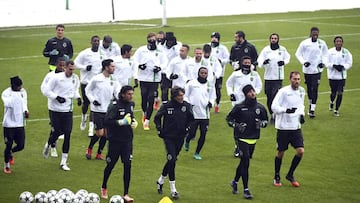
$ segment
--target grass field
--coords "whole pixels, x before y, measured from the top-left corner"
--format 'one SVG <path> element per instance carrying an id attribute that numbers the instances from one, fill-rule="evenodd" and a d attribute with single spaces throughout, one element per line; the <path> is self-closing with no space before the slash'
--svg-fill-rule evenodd
<path id="1" fill-rule="evenodd" d="M 90 36 L 110 34 L 120 44 L 127 43 L 132 44 L 135 48 L 146 43 L 146 34 L 151 31 L 156 32 L 160 30 L 175 32 L 178 40 L 191 46 L 191 50 L 208 42 L 213 31 L 221 32 L 221 42 L 231 48 L 235 31 L 240 30 L 245 31 L 247 40 L 255 44 L 259 53 L 268 42 L 268 36 L 275 31 L 280 34 L 280 44 L 286 47 L 291 55 L 291 62 L 286 68 L 286 76 L 292 70 L 302 70 L 294 54 L 300 41 L 308 37 L 311 26 L 320 27 L 320 38 L 326 41 L 329 47 L 333 47 L 333 37 L 339 34 L 344 37 L 344 46 L 353 53 L 353 67 L 349 72 L 343 101 L 340 111 L 340 117 L 335 117 L 328 111 L 329 87 L 325 71 L 322 78 L 318 103 L 316 111 L 317 117 L 311 121 L 306 115 L 306 122 L 303 126 L 303 133 L 305 140 L 305 154 L 295 174 L 302 187 L 294 188 L 284 179 L 294 153 L 292 148 L 286 153 L 282 167 L 283 187 L 277 188 L 272 185 L 275 150 L 275 130 L 272 125 L 263 130 L 253 158 L 250 163 L 250 174 L 249 187 L 253 194 L 255 202 L 360 202 L 360 164 L 359 159 L 360 149 L 359 126 L 360 110 L 360 72 L 358 68 L 360 64 L 360 9 L 331 10 L 312 12 L 296 12 L 276 14 L 268 14 L 168 19 L 169 27 L 147 26 L 140 24 L 159 25 L 160 19 L 127 22 L 120 24 L 82 24 L 66 25 L 65 35 L 73 41 L 75 56 L 82 50 L 90 46 Z M 0 89 L 3 90 L 9 86 L 9 78 L 17 74 L 21 77 L 28 92 L 28 100 L 30 116 L 26 129 L 26 145 L 24 151 L 15 154 L 16 165 L 12 167 L 12 175 L 0 173 L 0 203 L 16 203 L 20 193 L 27 190 L 33 193 L 55 189 L 67 188 L 73 191 L 84 189 L 99 194 L 105 162 L 96 160 L 86 160 L 84 154 L 89 141 L 86 133 L 79 130 L 80 116 L 80 108 L 76 108 L 69 160 L 71 171 L 65 172 L 59 169 L 60 157 L 45 159 L 40 155 L 49 131 L 47 101 L 40 93 L 40 85 L 43 78 L 48 71 L 47 59 L 41 55 L 46 40 L 55 34 L 54 26 L 34 27 L 0 28 L 0 68 L 1 72 Z M 233 178 L 239 160 L 232 157 L 233 147 L 232 131 L 225 122 L 225 117 L 231 106 L 224 88 L 220 114 L 212 114 L 205 145 L 202 151 L 203 160 L 197 161 L 191 158 L 197 142 L 191 143 L 189 152 L 182 151 L 177 162 L 176 173 L 176 185 L 181 196 L 178 202 L 195 203 L 215 202 L 226 203 L 245 201 L 241 195 L 232 195 L 229 183 Z M 156 203 L 163 197 L 157 194 L 155 182 L 161 172 L 165 159 L 165 151 L 162 141 L 157 136 L 152 122 L 151 131 L 144 132 L 140 126 L 135 130 L 133 162 L 130 195 L 134 197 L 136 202 L 145 203 Z M 109 180 L 108 189 L 110 196 L 123 193 L 122 172 L 122 164 L 118 163 Z M 136 116 L 140 121 L 140 98 L 138 88 L 135 92 Z M 164 186 L 164 195 L 169 195 L 169 185 L 167 181 Z M 266 104 L 263 91 L 258 97 L 261 103 Z M 3 158 L 4 143 L 0 143 L 0 154 Z M 233 70 L 227 66 L 226 77 Z M 60 153 L 62 141 L 57 147 Z M 259 70 L 262 77 L 264 70 Z M 4 115 L 2 107 L 0 115 Z"/>

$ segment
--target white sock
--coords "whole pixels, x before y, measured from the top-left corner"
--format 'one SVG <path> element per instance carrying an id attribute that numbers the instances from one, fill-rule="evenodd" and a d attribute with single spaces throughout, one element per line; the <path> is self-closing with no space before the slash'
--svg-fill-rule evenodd
<path id="1" fill-rule="evenodd" d="M 86 122 L 87 118 L 87 114 L 82 114 L 82 121 L 85 122 Z"/>
<path id="2" fill-rule="evenodd" d="M 310 110 L 313 111 L 315 111 L 316 105 L 317 104 L 311 104 L 310 106 Z"/>
<path id="3" fill-rule="evenodd" d="M 94 124 L 91 120 L 89 123 L 89 131 L 93 131 L 94 125 Z"/>
<path id="4" fill-rule="evenodd" d="M 68 153 L 62 153 L 62 157 L 60 165 L 66 165 L 67 160 L 68 156 Z"/>
<path id="5" fill-rule="evenodd" d="M 169 181 L 170 185 L 170 191 L 173 192 L 177 192 L 175 185 L 175 180 L 173 181 Z"/>
<path id="6" fill-rule="evenodd" d="M 4 162 L 4 167 L 10 168 L 10 163 L 9 162 L 7 163 Z"/>
<path id="7" fill-rule="evenodd" d="M 149 120 L 147 119 L 146 118 L 144 124 L 147 125 L 149 125 Z"/>
<path id="8" fill-rule="evenodd" d="M 158 180 L 159 185 L 160 184 L 164 184 L 164 183 L 166 176 L 161 175 Z"/>

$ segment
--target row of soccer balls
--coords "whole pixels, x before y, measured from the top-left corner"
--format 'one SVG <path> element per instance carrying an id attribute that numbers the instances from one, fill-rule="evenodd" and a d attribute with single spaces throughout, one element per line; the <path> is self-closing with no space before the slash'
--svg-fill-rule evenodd
<path id="1" fill-rule="evenodd" d="M 39 192 L 34 195 L 31 192 L 27 191 L 22 192 L 19 197 L 20 203 L 100 203 L 100 198 L 98 194 L 90 192 L 90 194 L 87 190 L 81 189 L 74 194 L 71 190 L 64 188 L 58 191 L 54 190 L 52 190 L 48 191 L 47 193 L 43 192 Z M 119 195 L 115 195 L 110 198 L 109 203 L 124 203 L 124 202 L 123 198 Z"/>

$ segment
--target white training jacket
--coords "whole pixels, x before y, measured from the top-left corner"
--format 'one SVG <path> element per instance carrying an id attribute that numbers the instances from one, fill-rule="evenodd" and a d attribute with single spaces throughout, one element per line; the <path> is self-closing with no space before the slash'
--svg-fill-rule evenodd
<path id="1" fill-rule="evenodd" d="M 121 86 L 130 85 L 132 84 L 132 79 L 137 79 L 137 68 L 134 63 L 134 61 L 132 58 L 128 59 L 129 58 L 124 58 L 121 56 L 116 56 L 111 58 L 113 59 L 115 66 L 115 70 L 113 76 L 119 83 Z"/>
<path id="2" fill-rule="evenodd" d="M 23 88 L 19 91 L 14 91 L 9 87 L 3 91 L 1 97 L 4 104 L 4 112 L 3 121 L 2 123 L 3 127 L 10 128 L 22 127 L 26 126 L 25 111 L 28 111 L 27 100 L 27 93 L 25 89 Z"/>
<path id="3" fill-rule="evenodd" d="M 305 92 L 304 88 L 299 86 L 298 90 L 295 90 L 289 85 L 280 89 L 276 95 L 272 103 L 271 108 L 275 115 L 275 128 L 281 130 L 296 130 L 301 128 L 300 120 L 300 116 L 305 114 L 304 100 L 305 96 Z M 291 108 L 297 108 L 295 113 L 286 113 L 286 109 Z"/>
<path id="4" fill-rule="evenodd" d="M 190 80 L 197 79 L 198 75 L 198 72 L 201 67 L 204 67 L 208 69 L 208 75 L 207 79 L 211 85 L 215 86 L 216 78 L 219 78 L 221 75 L 222 68 L 220 63 L 217 58 L 211 55 L 210 56 L 209 58 L 204 58 L 203 56 L 200 62 L 196 62 L 194 57 L 189 68 L 189 71 L 191 71 L 191 73 L 188 73 L 188 77 Z"/>
<path id="5" fill-rule="evenodd" d="M 283 80 L 284 78 L 284 65 L 287 65 L 290 61 L 290 55 L 285 47 L 281 46 L 277 49 L 276 50 L 272 50 L 269 45 L 265 47 L 264 47 L 260 53 L 257 60 L 259 69 L 260 68 L 265 68 L 264 75 L 264 79 L 267 80 Z M 285 64 L 282 66 L 278 66 L 278 61 L 284 61 Z M 265 60 L 267 60 L 268 59 L 270 60 L 268 64 L 263 64 Z"/>
<path id="6" fill-rule="evenodd" d="M 323 68 L 318 68 L 318 64 L 322 63 L 326 65 L 328 53 L 328 48 L 326 42 L 318 38 L 316 42 L 312 42 L 310 37 L 309 38 L 302 41 L 296 51 L 295 55 L 298 60 L 302 65 L 302 69 L 303 73 L 308 74 L 314 74 L 321 73 L 325 67 Z M 310 62 L 310 66 L 305 68 L 304 63 L 306 62 Z"/>
<path id="7" fill-rule="evenodd" d="M 103 59 L 108 59 L 113 57 L 116 56 L 121 55 L 121 49 L 118 43 L 114 42 L 111 43 L 109 47 L 105 49 L 103 46 L 103 40 L 100 40 L 99 46 L 99 50 L 100 54 L 105 58 Z"/>
<path id="8" fill-rule="evenodd" d="M 80 70 L 80 76 L 81 84 L 88 84 L 88 83 L 91 79 L 91 78 L 100 73 L 101 73 L 102 67 L 102 61 L 107 57 L 104 55 L 102 55 L 100 51 L 94 52 L 90 49 L 92 48 L 87 48 L 79 53 L 77 57 L 75 58 L 74 63 L 76 68 Z M 87 71 L 86 68 L 88 65 L 92 65 L 91 71 Z"/>
<path id="9" fill-rule="evenodd" d="M 41 93 L 45 96 L 46 96 L 45 94 L 46 92 L 48 83 L 51 78 L 56 74 L 55 71 L 50 71 L 52 72 L 47 73 L 42 82 L 40 87 Z M 48 99 L 48 107 L 50 106 L 51 100 L 50 98 L 46 98 Z"/>
<path id="10" fill-rule="evenodd" d="M 87 96 L 90 102 L 90 107 L 91 111 L 95 112 L 106 113 L 108 106 L 113 99 L 118 99 L 118 95 L 120 91 L 121 87 L 118 81 L 111 75 L 109 77 L 105 77 L 104 73 L 100 73 L 92 78 L 88 84 L 85 89 L 86 96 Z M 96 107 L 93 103 L 96 99 L 101 105 Z"/>
<path id="11" fill-rule="evenodd" d="M 74 73 L 69 77 L 65 76 L 65 72 L 61 72 L 61 73 L 56 74 L 52 77 L 51 77 L 49 81 L 45 92 L 45 96 L 47 96 L 51 101 L 48 107 L 50 111 L 61 112 L 72 112 L 73 110 L 73 99 L 81 98 L 80 97 L 79 90 L 80 84 L 79 77 Z M 66 101 L 63 103 L 58 102 L 56 99 L 57 96 L 63 97 Z"/>
<path id="12" fill-rule="evenodd" d="M 185 91 L 184 100 L 191 104 L 195 120 L 196 119 L 210 119 L 210 108 L 209 110 L 208 105 L 209 101 L 212 105 L 214 105 L 215 97 L 216 99 L 215 87 L 209 83 L 209 81 L 203 84 L 201 83 L 196 79 L 189 81 L 185 86 Z"/>
<path id="13" fill-rule="evenodd" d="M 222 77 L 224 76 L 226 64 L 229 63 L 230 59 L 229 56 L 230 58 L 229 52 L 227 47 L 222 44 L 220 44 L 216 47 L 212 47 L 211 55 L 215 57 L 221 61 L 221 65 L 222 71 L 220 75 L 220 77 Z M 208 44 L 211 45 L 211 43 Z"/>
<path id="14" fill-rule="evenodd" d="M 183 59 L 179 56 L 177 56 L 170 61 L 166 70 L 166 75 L 168 79 L 170 79 L 170 75 L 173 74 L 177 74 L 178 76 L 178 78 L 172 80 L 172 87 L 178 86 L 184 88 L 187 81 L 189 80 L 186 73 L 186 70 L 188 70 L 188 67 L 191 62 L 191 58 L 188 56 L 187 58 Z"/>
<path id="15" fill-rule="evenodd" d="M 157 74 L 153 72 L 155 66 L 159 66 L 161 69 L 166 68 L 167 64 L 168 64 L 166 56 L 163 54 L 162 50 L 158 48 L 155 50 L 149 50 L 146 45 L 139 47 L 136 51 L 133 58 L 135 63 L 135 67 L 138 68 L 137 76 L 139 81 L 148 82 L 160 82 L 161 80 L 161 72 L 160 70 Z M 144 70 L 139 69 L 138 66 L 141 64 L 146 64 L 146 69 Z"/>
<path id="16" fill-rule="evenodd" d="M 258 72 L 252 70 L 249 74 L 246 75 L 241 72 L 241 70 L 238 70 L 233 72 L 232 73 L 229 77 L 226 82 L 226 86 L 227 94 L 229 97 L 232 93 L 233 94 L 235 95 L 236 101 L 231 103 L 233 106 L 242 102 L 245 100 L 245 96 L 242 91 L 243 87 L 249 84 L 252 85 L 255 90 L 256 94 L 260 93 L 262 89 L 262 81 Z"/>
<path id="17" fill-rule="evenodd" d="M 328 63 L 326 64 L 327 68 L 327 75 L 328 79 L 335 80 L 339 80 L 346 79 L 347 77 L 347 72 L 352 66 L 353 59 L 352 58 L 352 54 L 347 49 L 342 47 L 340 51 L 337 51 L 335 47 L 331 48 L 328 52 L 329 53 L 328 58 Z M 341 72 L 332 67 L 334 66 L 332 65 L 343 65 L 345 69 L 346 70 L 341 71 Z"/>

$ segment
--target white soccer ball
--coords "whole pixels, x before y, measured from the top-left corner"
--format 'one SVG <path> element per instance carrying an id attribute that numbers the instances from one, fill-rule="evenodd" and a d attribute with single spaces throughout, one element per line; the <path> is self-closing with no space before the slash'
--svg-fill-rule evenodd
<path id="1" fill-rule="evenodd" d="M 77 191 L 75 195 L 79 195 L 84 197 L 85 199 L 88 195 L 88 191 L 84 189 L 81 189 Z"/>
<path id="2" fill-rule="evenodd" d="M 48 203 L 48 200 L 47 193 L 43 192 L 38 192 L 35 196 L 35 202 L 38 203 Z"/>
<path id="3" fill-rule="evenodd" d="M 34 201 L 34 197 L 32 193 L 28 191 L 25 191 L 21 193 L 19 197 L 20 203 L 32 203 Z"/>
<path id="4" fill-rule="evenodd" d="M 76 194 L 73 196 L 72 203 L 86 203 L 86 196 L 82 196 L 81 194 Z"/>
<path id="5" fill-rule="evenodd" d="M 55 197 L 57 193 L 57 191 L 55 190 L 50 190 L 47 192 L 47 196 L 50 201 L 50 198 L 55 199 L 51 197 Z"/>
<path id="6" fill-rule="evenodd" d="M 110 199 L 109 203 L 124 203 L 124 202 L 123 198 L 119 195 L 113 195 Z"/>
<path id="7" fill-rule="evenodd" d="M 98 203 L 100 202 L 100 198 L 98 194 L 94 193 L 89 193 L 86 199 L 86 202 L 89 203 Z"/>

